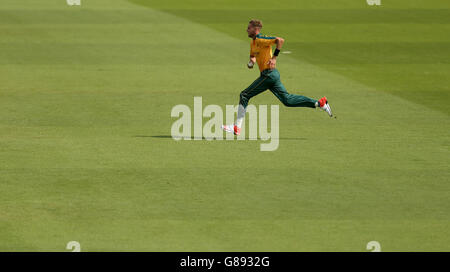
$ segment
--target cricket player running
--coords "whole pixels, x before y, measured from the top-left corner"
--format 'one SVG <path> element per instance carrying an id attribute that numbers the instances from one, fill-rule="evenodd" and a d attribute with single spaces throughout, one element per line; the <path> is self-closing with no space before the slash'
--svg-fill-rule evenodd
<path id="1" fill-rule="evenodd" d="M 291 107 L 307 107 L 314 108 L 318 107 L 327 112 L 330 117 L 332 117 L 332 113 L 326 97 L 317 100 L 300 95 L 289 94 L 280 79 L 280 75 L 276 68 L 276 60 L 284 42 L 284 38 L 266 36 L 261 34 L 262 22 L 259 20 L 251 20 L 248 25 L 247 32 L 249 37 L 252 39 L 250 49 L 250 60 L 247 67 L 251 70 L 257 61 L 260 72 L 260 77 L 253 82 L 250 86 L 240 93 L 240 98 L 236 123 L 231 125 L 223 125 L 222 128 L 227 132 L 234 133 L 236 136 L 240 134 L 242 124 L 245 117 L 246 108 L 250 99 L 255 96 L 268 89 L 286 106 Z M 272 55 L 272 45 L 276 44 L 276 49 Z"/>

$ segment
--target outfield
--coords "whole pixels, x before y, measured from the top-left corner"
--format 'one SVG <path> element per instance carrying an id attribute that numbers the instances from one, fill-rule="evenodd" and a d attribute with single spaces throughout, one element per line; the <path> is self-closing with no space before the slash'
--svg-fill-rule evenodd
<path id="1" fill-rule="evenodd" d="M 412 0 L 382 1 L 382 6 L 368 6 L 364 0 L 287 0 L 277 1 L 261 0 L 255 10 L 254 3 L 235 0 L 204 1 L 198 0 L 81 0 L 81 6 L 68 6 L 65 0 L 1 0 L 0 17 L 0 251 L 65 251 L 67 241 L 80 241 L 82 251 L 365 251 L 368 241 L 379 241 L 383 251 L 450 251 L 450 2 L 440 0 Z M 174 141 L 170 136 L 172 107 L 178 104 L 193 106 L 193 96 L 201 96 L 204 104 L 237 104 L 239 93 L 258 76 L 258 71 L 245 69 L 250 46 L 246 33 L 247 21 L 256 17 L 265 22 L 263 33 L 284 37 L 286 42 L 278 61 L 282 80 L 289 91 L 317 98 L 327 96 L 338 118 L 330 118 L 319 110 L 280 107 L 280 141 L 278 151 L 259 152 L 260 141 Z M 250 104 L 281 104 L 269 91 L 251 99 Z"/>

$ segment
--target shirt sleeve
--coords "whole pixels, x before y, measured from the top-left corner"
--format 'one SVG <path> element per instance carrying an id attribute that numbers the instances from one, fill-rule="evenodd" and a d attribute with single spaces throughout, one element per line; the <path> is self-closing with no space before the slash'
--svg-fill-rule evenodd
<path id="1" fill-rule="evenodd" d="M 276 37 L 270 36 L 261 36 L 256 39 L 256 40 L 259 46 L 272 46 L 276 41 Z"/>

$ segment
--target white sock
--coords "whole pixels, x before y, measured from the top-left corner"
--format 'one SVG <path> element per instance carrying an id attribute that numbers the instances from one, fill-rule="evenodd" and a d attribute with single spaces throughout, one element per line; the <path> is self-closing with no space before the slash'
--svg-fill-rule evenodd
<path id="1" fill-rule="evenodd" d="M 240 104 L 238 107 L 237 119 L 235 125 L 239 128 L 241 128 L 243 121 L 245 117 L 245 113 L 246 111 L 244 107 Z"/>
<path id="2" fill-rule="evenodd" d="M 315 107 L 319 107 L 319 104 L 317 100 L 315 103 Z"/>

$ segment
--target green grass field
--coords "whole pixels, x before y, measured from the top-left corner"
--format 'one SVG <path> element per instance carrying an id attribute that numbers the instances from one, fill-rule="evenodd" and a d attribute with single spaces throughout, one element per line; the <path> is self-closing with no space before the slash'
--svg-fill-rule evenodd
<path id="1" fill-rule="evenodd" d="M 81 6 L 68 6 L 65 0 L 1 0 L 0 10 L 0 251 L 64 251 L 68 241 L 80 241 L 82 251 L 366 251 L 366 243 L 374 240 L 380 242 L 383 251 L 450 251 L 450 2 L 441 0 L 382 0 L 382 6 L 368 6 L 365 0 L 293 0 L 248 2 L 235 0 L 202 1 L 198 0 L 81 0 Z M 193 106 L 193 96 L 203 96 L 203 104 L 238 104 L 238 94 L 258 76 L 258 70 L 246 70 L 250 42 L 246 33 L 247 21 L 259 17 L 265 24 L 262 32 L 286 38 L 284 49 L 293 53 L 279 55 L 278 66 L 283 82 L 290 92 L 317 98 L 326 95 L 338 118 L 333 120 L 319 110 L 280 107 L 280 141 L 278 151 L 261 153 L 258 146 L 265 141 L 174 141 L 170 136 L 172 107 L 178 104 Z M 250 104 L 281 104 L 268 90 L 251 100 Z"/>

